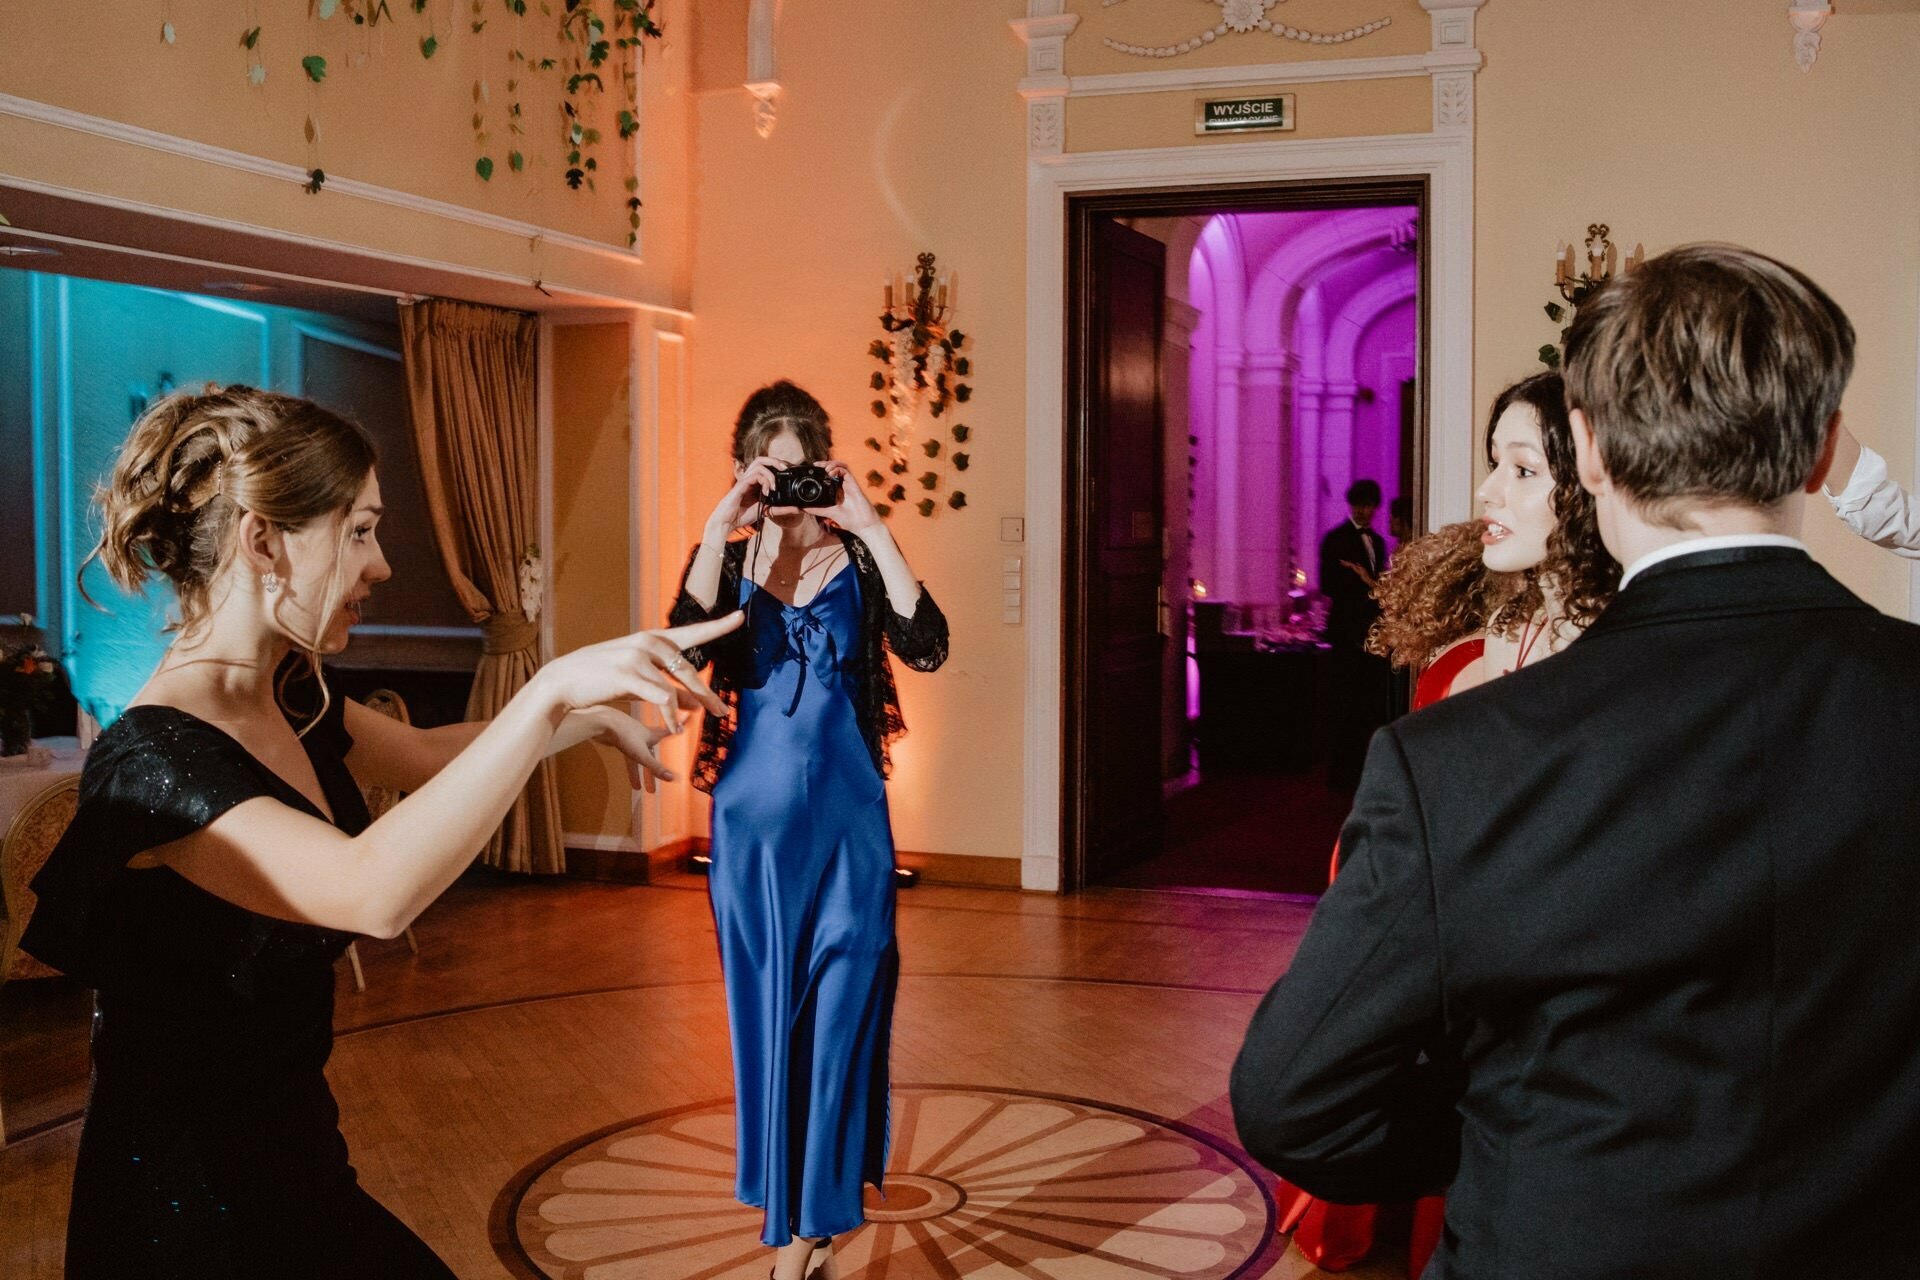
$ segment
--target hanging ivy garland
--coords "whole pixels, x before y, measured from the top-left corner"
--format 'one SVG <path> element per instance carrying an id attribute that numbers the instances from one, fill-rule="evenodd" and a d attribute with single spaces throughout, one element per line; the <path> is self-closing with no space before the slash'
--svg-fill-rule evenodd
<path id="1" fill-rule="evenodd" d="M 619 93 L 612 129 L 625 142 L 639 132 L 638 85 L 629 59 L 623 55 L 665 35 L 655 13 L 660 0 L 499 0 L 514 20 L 515 37 L 506 84 L 507 168 L 516 175 L 527 170 L 522 89 L 530 75 L 561 76 L 561 139 L 566 163 L 562 177 L 569 189 L 595 191 L 599 165 L 596 148 L 602 139 L 597 102 L 610 91 Z M 371 29 L 395 20 L 390 0 L 309 0 L 310 17 L 324 23 L 344 14 L 357 27 Z M 484 75 L 473 82 L 473 125 L 477 154 L 474 169 L 480 180 L 490 182 L 496 171 L 490 126 L 491 83 Z M 257 6 L 249 4 L 238 42 L 245 55 L 248 84 L 263 86 L 269 70 Z M 533 8 L 552 22 L 555 35 L 567 50 L 562 56 L 535 57 L 525 51 L 525 19 Z M 427 23 L 416 45 L 423 61 L 435 58 L 450 34 L 436 29 L 427 0 L 407 0 L 409 9 Z M 317 195 L 327 178 L 318 161 L 319 127 L 312 111 L 303 122 L 310 162 L 304 189 Z M 637 242 L 641 206 L 637 174 L 624 181 L 630 248 Z M 311 91 L 326 82 L 329 69 L 325 56 L 310 54 L 300 57 L 300 67 Z M 489 23 L 488 0 L 470 0 L 469 33 L 482 40 Z M 178 37 L 168 1 L 162 0 L 161 40 L 172 46 Z M 352 59 L 356 66 L 369 55 L 364 49 Z"/>

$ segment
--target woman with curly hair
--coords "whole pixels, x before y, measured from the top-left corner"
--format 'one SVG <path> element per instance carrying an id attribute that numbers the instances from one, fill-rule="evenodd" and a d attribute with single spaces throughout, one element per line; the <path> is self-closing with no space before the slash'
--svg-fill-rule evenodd
<path id="1" fill-rule="evenodd" d="M 1579 482 L 1561 375 L 1537 374 L 1504 389 L 1494 400 L 1485 441 L 1490 473 L 1477 492 L 1482 518 L 1453 524 L 1404 545 L 1375 590 L 1382 612 L 1369 637 L 1369 649 L 1419 673 L 1414 709 L 1540 660 L 1570 644 L 1601 612 L 1618 588 L 1620 569 L 1601 543 L 1593 500 Z M 1370 1252 L 1379 1205 L 1333 1205 L 1283 1183 L 1281 1224 L 1307 1258 L 1325 1271 L 1344 1271 Z M 1419 1276 L 1439 1239 L 1445 1197 L 1434 1195 L 1415 1202 L 1408 1275 Z"/>
<path id="2" fill-rule="evenodd" d="M 1616 591 L 1620 570 L 1601 543 L 1592 498 L 1579 483 L 1561 376 L 1552 372 L 1535 375 L 1506 388 L 1494 399 L 1486 442 L 1490 473 L 1477 492 L 1482 518 L 1449 526 L 1405 545 L 1376 589 L 1382 613 L 1368 645 L 1398 666 L 1424 671 L 1416 706 L 1512 671 L 1566 647 L 1601 611 Z"/>

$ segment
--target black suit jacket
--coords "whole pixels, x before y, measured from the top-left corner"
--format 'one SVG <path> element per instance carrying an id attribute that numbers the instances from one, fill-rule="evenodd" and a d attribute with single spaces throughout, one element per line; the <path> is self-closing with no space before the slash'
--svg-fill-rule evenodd
<path id="1" fill-rule="evenodd" d="M 1330 599 L 1327 639 L 1336 646 L 1354 648 L 1363 645 L 1372 623 L 1381 612 L 1372 595 L 1372 587 L 1345 564 L 1368 566 L 1370 546 L 1375 579 L 1387 564 L 1385 538 L 1371 528 L 1359 529 L 1348 519 L 1325 534 L 1320 547 L 1320 588 Z"/>
<path id="2" fill-rule="evenodd" d="M 1392 1200 L 1449 1186 L 1446 1232 L 1427 1277 L 1530 1280 L 1908 1275 L 1920 1263 L 1920 890 L 1920 628 L 1876 613 L 1793 549 L 1751 548 L 1686 555 L 1648 568 L 1566 652 L 1398 722 L 1377 734 L 1342 842 L 1346 863 L 1319 907 L 1290 970 L 1261 1003 L 1233 1073 L 1232 1104 L 1247 1149 L 1302 1187 L 1335 1201 Z"/>

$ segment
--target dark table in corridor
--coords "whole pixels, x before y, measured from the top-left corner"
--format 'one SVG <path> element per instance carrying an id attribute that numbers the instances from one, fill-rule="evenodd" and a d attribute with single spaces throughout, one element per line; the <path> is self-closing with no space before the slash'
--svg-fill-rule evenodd
<path id="1" fill-rule="evenodd" d="M 1270 648 L 1253 647 L 1251 637 L 1225 637 L 1249 642 L 1246 648 L 1204 649 L 1197 653 L 1200 693 L 1199 754 L 1202 773 L 1243 772 L 1301 773 L 1311 768 L 1324 756 L 1326 692 L 1329 651 L 1313 643 Z"/>

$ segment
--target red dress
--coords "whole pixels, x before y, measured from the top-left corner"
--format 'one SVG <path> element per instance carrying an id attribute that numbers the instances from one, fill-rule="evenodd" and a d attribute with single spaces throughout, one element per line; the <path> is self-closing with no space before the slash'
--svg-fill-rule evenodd
<path id="1" fill-rule="evenodd" d="M 1280 1230 L 1293 1232 L 1293 1242 L 1307 1259 L 1322 1270 L 1340 1273 L 1362 1260 L 1372 1248 L 1378 1205 L 1345 1205 L 1329 1203 L 1283 1182 L 1277 1192 Z M 1447 696 L 1461 671 L 1484 655 L 1484 639 L 1469 639 L 1447 649 L 1421 673 L 1414 692 L 1413 707 L 1416 711 Z M 1444 1219 L 1444 1195 L 1432 1195 L 1415 1201 L 1409 1249 L 1408 1275 L 1419 1277 L 1439 1241 Z M 1337 875 L 1340 856 L 1336 845 L 1329 880 Z"/>

